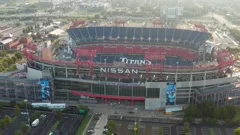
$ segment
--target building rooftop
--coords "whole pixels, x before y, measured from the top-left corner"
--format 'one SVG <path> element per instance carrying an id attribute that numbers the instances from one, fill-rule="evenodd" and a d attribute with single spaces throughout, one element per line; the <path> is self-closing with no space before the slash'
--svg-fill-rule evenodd
<path id="1" fill-rule="evenodd" d="M 1 43 L 5 45 L 13 41 L 13 39 L 12 38 L 8 38 L 6 39 L 1 41 Z"/>

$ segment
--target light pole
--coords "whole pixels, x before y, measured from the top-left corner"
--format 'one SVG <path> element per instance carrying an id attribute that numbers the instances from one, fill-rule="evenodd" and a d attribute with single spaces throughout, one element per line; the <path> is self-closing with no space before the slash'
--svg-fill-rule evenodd
<path id="1" fill-rule="evenodd" d="M 137 116 L 138 108 L 133 109 L 135 110 L 135 115 L 136 115 L 134 124 L 135 126 L 134 127 L 135 135 L 136 135 L 136 131 L 138 130 L 137 127 L 137 121 L 136 120 Z"/>
<path id="2" fill-rule="evenodd" d="M 177 66 L 177 68 L 175 78 L 175 82 L 177 82 L 177 78 L 178 68 L 179 62 L 176 62 Z"/>
<path id="3" fill-rule="evenodd" d="M 28 125 L 30 125 L 30 122 L 28 109 L 27 104 L 28 100 L 26 99 L 24 99 L 24 101 L 26 105 L 27 118 Z"/>
<path id="4" fill-rule="evenodd" d="M 105 70 L 107 70 L 106 67 L 106 61 L 107 59 L 105 57 L 104 62 Z M 107 78 L 105 73 L 105 81 L 107 81 Z"/>

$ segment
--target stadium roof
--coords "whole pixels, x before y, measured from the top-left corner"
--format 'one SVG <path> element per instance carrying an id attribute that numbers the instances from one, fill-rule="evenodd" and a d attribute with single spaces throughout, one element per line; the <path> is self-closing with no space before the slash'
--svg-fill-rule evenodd
<path id="1" fill-rule="evenodd" d="M 222 92 L 234 89 L 235 87 L 236 89 L 235 85 L 231 84 L 229 85 L 216 88 L 207 88 L 203 89 L 205 88 L 201 89 L 199 89 L 196 91 L 200 94 L 209 94 L 218 92 Z"/>
<path id="2" fill-rule="evenodd" d="M 0 80 L 5 80 L 14 82 L 19 83 L 33 84 L 41 84 L 39 82 L 41 81 L 39 79 L 35 80 L 24 79 L 10 78 L 7 76 L 0 76 Z"/>

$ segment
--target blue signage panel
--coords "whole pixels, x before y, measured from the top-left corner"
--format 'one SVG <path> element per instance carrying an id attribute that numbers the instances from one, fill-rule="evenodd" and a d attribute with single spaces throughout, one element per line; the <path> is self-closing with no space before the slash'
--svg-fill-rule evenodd
<path id="1" fill-rule="evenodd" d="M 167 83 L 166 96 L 166 105 L 174 105 L 176 100 L 176 83 L 174 82 L 169 82 Z"/>
<path id="2" fill-rule="evenodd" d="M 41 90 L 42 100 L 50 100 L 50 88 L 49 81 L 47 80 L 41 80 L 40 82 L 41 86 Z"/>

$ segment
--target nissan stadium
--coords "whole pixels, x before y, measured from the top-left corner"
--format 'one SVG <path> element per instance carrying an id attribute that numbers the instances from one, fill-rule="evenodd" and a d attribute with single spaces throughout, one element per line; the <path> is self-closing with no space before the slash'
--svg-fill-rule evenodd
<path id="1" fill-rule="evenodd" d="M 81 98 L 98 99 L 103 100 L 106 102 L 111 101 L 135 103 L 143 103 L 146 109 L 156 109 L 172 105 L 184 105 L 202 102 L 204 100 L 212 100 L 219 106 L 223 106 L 229 104 L 237 105 L 239 97 L 238 79 L 233 74 L 235 60 L 229 52 L 216 46 L 213 42 L 212 35 L 205 31 L 201 31 L 171 28 L 144 27 L 104 26 L 86 26 L 84 27 L 72 27 L 67 30 L 69 37 L 69 44 L 64 47 L 60 47 L 53 58 L 50 52 L 43 49 L 38 50 L 35 44 L 30 44 L 25 48 L 24 53 L 27 59 L 27 74 L 30 76 L 39 76 L 41 85 L 34 87 L 35 91 L 33 95 L 30 88 L 24 87 L 24 97 L 32 95 L 33 99 L 37 100 L 46 99 L 60 101 L 77 101 Z M 8 89 L 9 85 L 3 84 L 8 82 L 2 79 L 1 85 L 4 89 Z M 14 94 L 17 89 L 12 88 Z M 49 57 L 43 56 L 48 54 Z M 38 52 L 42 51 L 42 55 Z"/>

